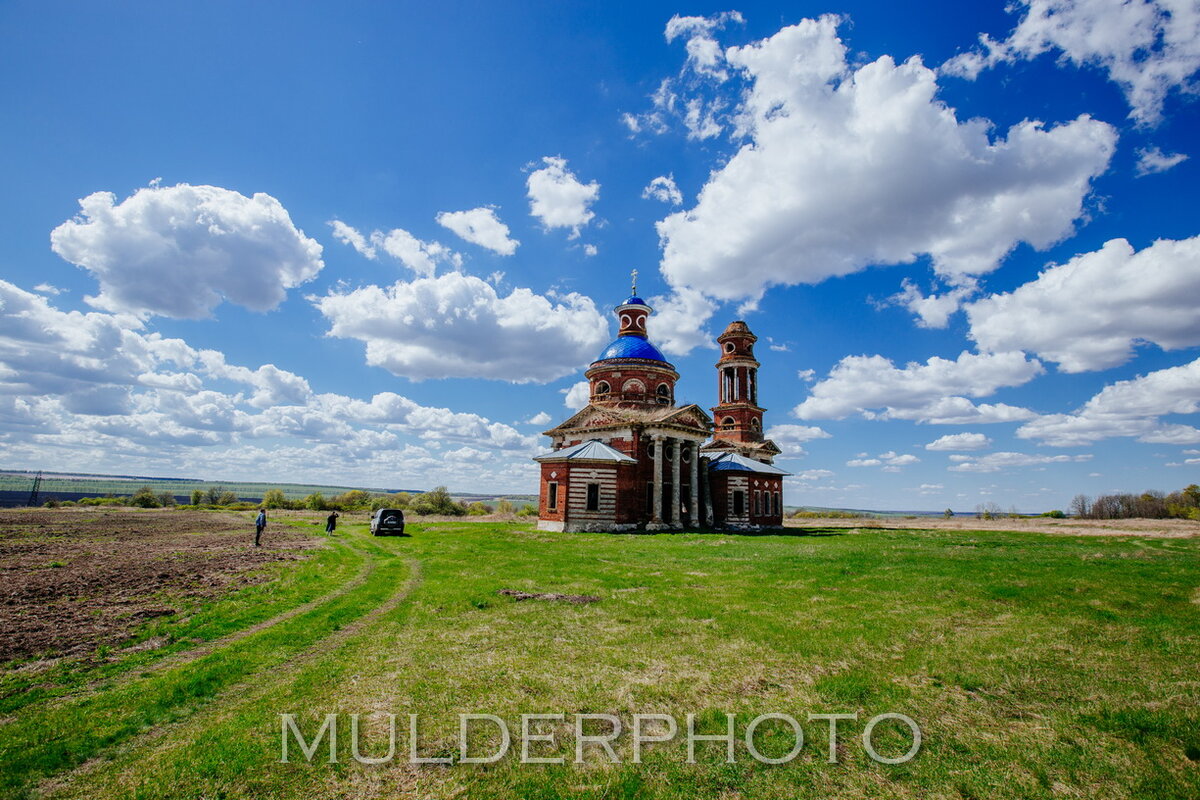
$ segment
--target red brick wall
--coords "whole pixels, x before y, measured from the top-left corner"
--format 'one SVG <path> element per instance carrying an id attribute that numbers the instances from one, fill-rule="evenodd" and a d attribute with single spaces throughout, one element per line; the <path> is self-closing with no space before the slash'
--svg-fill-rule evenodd
<path id="1" fill-rule="evenodd" d="M 561 522 L 565 519 L 566 498 L 569 490 L 568 471 L 564 463 L 543 463 L 541 467 L 541 471 L 539 495 L 539 519 Z M 548 505 L 548 487 L 550 482 L 558 482 L 558 503 L 556 510 L 549 510 Z"/>
<path id="2" fill-rule="evenodd" d="M 763 476 L 753 473 L 726 471 L 710 472 L 714 522 L 719 526 L 724 523 L 768 527 L 780 527 L 782 523 L 782 478 L 778 476 Z M 738 519 L 733 517 L 733 490 L 744 491 L 744 515 Z M 775 513 L 774 504 L 768 507 L 763 496 L 763 492 L 780 493 L 779 513 Z M 759 492 L 761 507 L 755 504 L 755 492 Z"/>

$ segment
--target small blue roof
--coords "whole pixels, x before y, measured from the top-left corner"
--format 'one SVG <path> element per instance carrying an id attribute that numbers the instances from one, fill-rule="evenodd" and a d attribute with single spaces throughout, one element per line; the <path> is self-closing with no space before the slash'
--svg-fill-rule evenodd
<path id="1" fill-rule="evenodd" d="M 626 358 L 642 359 L 666 362 L 664 355 L 657 347 L 641 336 L 629 335 L 622 335 L 612 342 L 598 357 L 597 361 Z"/>
<path id="2" fill-rule="evenodd" d="M 643 299 L 635 295 L 632 295 L 623 302 L 622 305 L 641 305 L 645 306 L 648 305 Z"/>
<path id="3" fill-rule="evenodd" d="M 752 472 L 779 475 L 787 475 L 791 474 L 775 466 L 754 460 L 736 453 L 724 453 L 710 460 L 708 470 L 713 471 L 735 471 Z"/>
<path id="4" fill-rule="evenodd" d="M 534 457 L 535 461 L 585 460 L 590 461 L 607 461 L 621 463 L 636 463 L 636 460 L 594 438 L 576 445 L 547 453 Z"/>

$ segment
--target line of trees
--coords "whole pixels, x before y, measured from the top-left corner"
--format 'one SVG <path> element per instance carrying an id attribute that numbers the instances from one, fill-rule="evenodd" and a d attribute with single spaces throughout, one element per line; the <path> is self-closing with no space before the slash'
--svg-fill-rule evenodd
<path id="1" fill-rule="evenodd" d="M 1073 516 L 1091 519 L 1120 519 L 1135 518 L 1164 519 L 1171 518 L 1200 520 L 1200 486 L 1192 484 L 1185 488 L 1168 494 L 1158 491 L 1148 491 L 1141 494 L 1121 494 L 1101 495 L 1093 499 L 1083 494 L 1078 495 L 1071 501 L 1070 510 Z"/>
<path id="2" fill-rule="evenodd" d="M 479 501 L 468 503 L 455 500 L 444 485 L 427 492 L 411 494 L 407 492 L 391 494 L 370 493 L 362 490 L 353 490 L 328 498 L 316 491 L 301 499 L 289 499 L 280 488 L 267 489 L 259 503 L 240 500 L 235 493 L 214 485 L 206 490 L 196 489 L 190 495 L 191 506 L 243 510 L 255 509 L 260 505 L 268 509 L 356 512 L 369 512 L 384 508 L 396 508 L 420 515 L 463 516 L 480 516 L 492 514 L 527 516 L 536 514 L 536 508 L 526 505 L 518 509 L 512 502 L 502 499 L 493 505 Z M 177 498 L 170 492 L 155 492 L 151 486 L 142 486 L 132 496 L 83 498 L 77 501 L 48 500 L 44 505 L 51 507 L 104 505 L 161 508 L 178 506 Z"/>

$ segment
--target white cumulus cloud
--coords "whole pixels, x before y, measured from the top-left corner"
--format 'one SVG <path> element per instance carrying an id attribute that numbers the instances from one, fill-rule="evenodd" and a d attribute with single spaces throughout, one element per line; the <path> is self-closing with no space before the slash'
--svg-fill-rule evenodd
<path id="1" fill-rule="evenodd" d="M 446 263 L 455 268 L 462 266 L 462 259 L 460 255 L 438 242 L 421 240 L 405 230 L 397 228 L 387 232 L 375 231 L 371 237 L 372 244 L 398 260 L 411 270 L 421 276 L 430 277 L 436 273 L 438 264 Z"/>
<path id="2" fill-rule="evenodd" d="M 576 411 L 582 409 L 589 403 L 590 397 L 590 384 L 586 381 L 580 381 L 573 384 L 566 389 L 561 390 L 564 395 L 564 405 L 568 408 Z"/>
<path id="3" fill-rule="evenodd" d="M 309 298 L 330 323 L 330 336 L 358 339 L 366 344 L 366 362 L 410 379 L 477 377 L 521 383 L 549 381 L 570 373 L 593 360 L 610 335 L 607 322 L 590 299 L 573 292 L 552 300 L 521 287 L 502 297 L 491 284 L 476 277 L 454 272 L 435 277 L 397 282 L 390 287 L 370 286 Z"/>
<path id="4" fill-rule="evenodd" d="M 981 433 L 961 433 L 945 435 L 925 445 L 925 450 L 936 451 L 968 451 L 984 449 L 990 446 L 992 442 L 990 438 Z"/>
<path id="5" fill-rule="evenodd" d="M 1200 430 L 1190 425 L 1161 422 L 1159 418 L 1171 414 L 1188 415 L 1200 412 L 1200 358 L 1188 364 L 1164 369 L 1106 386 L 1072 414 L 1051 414 L 1029 421 L 1017 430 L 1018 437 L 1037 440 L 1046 445 L 1063 447 L 1080 446 L 1111 437 L 1135 437 L 1144 442 L 1181 445 L 1200 443 Z"/>
<path id="6" fill-rule="evenodd" d="M 466 241 L 483 247 L 501 255 L 513 255 L 520 242 L 510 237 L 510 230 L 498 217 L 493 208 L 487 207 L 479 207 L 471 210 L 439 213 L 436 217 L 436 221 L 453 232 Z"/>
<path id="7" fill-rule="evenodd" d="M 1091 459 L 1092 455 L 1069 456 L 1065 455 L 1049 456 L 1035 455 L 1012 452 L 997 452 L 978 457 L 968 456 L 952 456 L 951 460 L 959 462 L 947 468 L 949 471 L 962 472 L 989 473 L 1009 469 L 1060 463 L 1083 462 Z"/>
<path id="8" fill-rule="evenodd" d="M 1137 150 L 1138 158 L 1136 166 L 1136 173 L 1138 177 L 1164 172 L 1187 160 L 1189 156 L 1182 153 L 1165 154 L 1159 147 L 1151 147 Z"/>
<path id="9" fill-rule="evenodd" d="M 1021 351 L 979 355 L 964 351 L 954 361 L 933 356 L 923 364 L 914 362 L 900 368 L 882 356 L 849 356 L 842 359 L 825 378 L 812 386 L 809 397 L 796 406 L 793 413 L 801 419 L 843 418 L 854 413 L 877 419 L 906 419 L 937 424 L 979 423 L 1008 421 L 1035 416 L 1032 412 L 1003 404 L 977 405 L 966 398 L 988 396 L 1003 387 L 1022 385 L 1043 372 L 1040 362 L 1028 359 Z"/>
<path id="10" fill-rule="evenodd" d="M 973 79 L 984 69 L 1019 59 L 1033 59 L 1051 50 L 1060 53 L 1062 59 L 1078 67 L 1097 67 L 1122 88 L 1131 109 L 1130 117 L 1142 124 L 1153 124 L 1160 120 L 1165 97 L 1173 91 L 1192 92 L 1195 87 L 1194 75 L 1200 67 L 1200 9 L 1193 0 L 1019 0 L 1008 7 L 1011 12 L 1022 8 L 1026 11 L 1009 37 L 998 41 L 985 34 L 980 36 L 980 48 L 956 56 L 941 67 L 943 72 Z"/>
<path id="11" fill-rule="evenodd" d="M 373 260 L 377 257 L 376 250 L 367 236 L 363 235 L 360 231 L 340 220 L 332 220 L 327 223 L 332 229 L 332 233 L 335 239 L 352 247 L 363 256 Z"/>
<path id="12" fill-rule="evenodd" d="M 531 215 L 537 218 L 546 229 L 567 228 L 571 230 L 569 238 L 573 239 L 579 237 L 580 229 L 593 219 L 595 215 L 589 208 L 599 197 L 600 185 L 596 180 L 584 185 L 567 167 L 566 158 L 549 156 L 542 159 L 544 167 L 531 171 L 527 180 L 527 190 L 530 201 Z"/>
<path id="13" fill-rule="evenodd" d="M 1132 357 L 1136 343 L 1148 341 L 1168 350 L 1200 345 L 1200 318 L 1195 305 L 1200 292 L 1200 236 L 1180 241 L 1160 240 L 1137 253 L 1125 239 L 1110 240 L 1100 250 L 1076 256 L 1065 264 L 1048 267 L 1036 279 L 1010 292 L 989 297 L 967 306 L 972 338 L 984 349 L 992 351 L 1026 350 L 1058 363 L 1063 371 L 1074 372 L 1102 369 L 1122 364 Z"/>
<path id="14" fill-rule="evenodd" d="M 1019 122 L 998 139 L 985 119 L 958 120 L 953 110 L 937 99 L 937 75 L 914 57 L 899 64 L 887 56 L 853 67 L 837 34 L 838 17 L 827 16 L 790 26 L 753 45 L 726 49 L 724 59 L 749 84 L 732 118 L 746 143 L 706 182 L 694 207 L 668 216 L 657 224 L 663 249 L 661 269 L 671 286 L 699 287 L 712 296 L 728 300 L 757 297 L 769 285 L 812 283 L 874 265 L 908 263 L 928 254 L 937 273 L 953 283 L 992 270 L 1018 242 L 1044 249 L 1072 234 L 1094 177 L 1106 171 L 1117 138 L 1113 127 L 1088 117 L 1048 127 L 1037 121 Z"/>
<path id="15" fill-rule="evenodd" d="M 959 309 L 964 301 L 977 291 L 977 281 L 965 276 L 959 281 L 960 285 L 955 286 L 938 294 L 925 295 L 916 285 L 907 279 L 902 280 L 902 291 L 890 298 L 892 303 L 906 307 L 917 319 L 919 326 L 929 328 L 945 328 L 951 315 Z"/>
<path id="16" fill-rule="evenodd" d="M 881 467 L 886 472 L 899 472 L 901 467 L 921 462 L 919 458 L 911 454 L 899 454 L 894 451 L 888 451 L 872 458 L 859 456 L 846 462 L 846 466 L 855 467 Z"/>
<path id="17" fill-rule="evenodd" d="M 52 230 L 50 243 L 55 253 L 90 272 L 100 283 L 100 294 L 86 299 L 94 307 L 110 311 L 193 319 L 206 318 L 223 299 L 259 312 L 275 308 L 286 298 L 286 291 L 313 279 L 323 267 L 321 245 L 296 228 L 285 208 L 272 196 L 259 192 L 250 197 L 215 186 L 181 184 L 171 187 L 145 187 L 119 203 L 112 192 L 96 192 L 80 200 L 81 214 Z"/>
<path id="18" fill-rule="evenodd" d="M 682 288 L 669 295 L 651 297 L 649 301 L 655 313 L 647 320 L 648 337 L 666 353 L 674 355 L 685 355 L 698 346 L 714 346 L 714 337 L 707 332 L 704 326 L 716 311 L 716 305 L 701 292 L 693 289 Z"/>
<path id="19" fill-rule="evenodd" d="M 683 197 L 672 175 L 655 177 L 644 189 L 641 196 L 645 199 L 655 199 L 673 205 L 682 205 Z"/>
<path id="20" fill-rule="evenodd" d="M 726 75 L 723 65 L 722 50 L 720 45 L 713 36 L 714 32 L 732 23 L 744 24 L 744 19 L 740 13 L 735 11 L 721 13 L 708 17 L 674 15 L 668 22 L 665 28 L 664 35 L 668 44 L 678 38 L 684 38 L 687 52 L 687 62 L 684 69 L 690 68 L 699 74 L 707 74 L 724 81 Z"/>
<path id="21" fill-rule="evenodd" d="M 380 250 L 399 261 L 420 276 L 429 277 L 435 274 L 439 264 L 446 264 L 456 269 L 462 266 L 462 256 L 439 242 L 421 240 L 404 229 L 396 228 L 386 232 L 377 229 L 367 236 L 340 220 L 333 220 L 329 223 L 337 240 L 352 247 L 363 256 L 376 261 Z"/>
<path id="22" fill-rule="evenodd" d="M 765 437 L 772 440 L 782 449 L 784 457 L 799 457 L 805 455 L 805 451 L 801 444 L 818 439 L 831 438 L 831 434 L 816 426 L 805 426 L 790 424 L 781 424 L 773 426 L 766 431 Z"/>

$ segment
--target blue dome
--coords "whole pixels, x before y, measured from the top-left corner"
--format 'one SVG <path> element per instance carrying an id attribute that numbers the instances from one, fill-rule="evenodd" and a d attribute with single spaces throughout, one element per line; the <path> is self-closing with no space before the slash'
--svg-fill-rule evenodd
<path id="1" fill-rule="evenodd" d="M 647 306 L 648 304 L 642 299 L 636 295 L 632 295 L 624 301 L 622 305 L 640 305 Z"/>
<path id="2" fill-rule="evenodd" d="M 659 349 L 645 339 L 639 336 L 626 335 L 620 336 L 607 347 L 600 355 L 597 361 L 601 361 L 609 359 L 632 358 L 666 362 L 665 358 Z"/>

